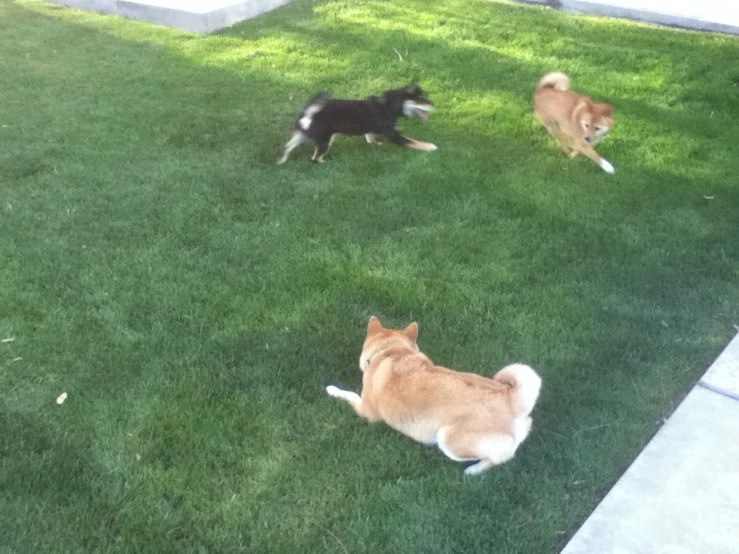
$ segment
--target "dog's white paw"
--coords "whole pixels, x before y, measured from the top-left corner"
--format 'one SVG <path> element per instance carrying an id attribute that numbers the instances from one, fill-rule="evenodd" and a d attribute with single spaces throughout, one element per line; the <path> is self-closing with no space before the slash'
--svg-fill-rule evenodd
<path id="1" fill-rule="evenodd" d="M 614 174 L 615 173 L 615 169 L 612 165 L 611 163 L 604 159 L 603 159 L 599 162 L 599 166 L 606 172 L 610 174 Z"/>
<path id="2" fill-rule="evenodd" d="M 425 148 L 426 151 L 434 151 L 438 150 L 438 148 L 435 144 L 429 143 L 428 142 Z"/>
<path id="3" fill-rule="evenodd" d="M 476 464 L 472 465 L 468 467 L 463 471 L 464 475 L 471 476 L 479 475 L 485 471 L 488 467 L 486 462 L 481 461 Z"/>
<path id="4" fill-rule="evenodd" d="M 327 394 L 333 397 L 341 397 L 343 391 L 337 387 L 332 385 L 328 385 L 330 386 L 327 386 L 325 390 L 326 390 Z"/>

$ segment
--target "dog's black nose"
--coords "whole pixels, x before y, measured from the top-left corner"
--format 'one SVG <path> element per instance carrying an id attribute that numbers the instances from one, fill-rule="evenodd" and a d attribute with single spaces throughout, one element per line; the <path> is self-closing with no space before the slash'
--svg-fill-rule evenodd
<path id="1" fill-rule="evenodd" d="M 585 142 L 589 144 L 591 144 L 593 142 L 593 138 L 591 137 L 585 137 Z"/>

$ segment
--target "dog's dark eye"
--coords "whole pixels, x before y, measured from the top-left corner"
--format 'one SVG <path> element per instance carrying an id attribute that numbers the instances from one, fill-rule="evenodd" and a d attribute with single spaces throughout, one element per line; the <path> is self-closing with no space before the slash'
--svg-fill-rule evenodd
<path id="1" fill-rule="evenodd" d="M 596 131 L 600 131 L 601 129 L 601 127 L 597 126 L 595 128 Z"/>

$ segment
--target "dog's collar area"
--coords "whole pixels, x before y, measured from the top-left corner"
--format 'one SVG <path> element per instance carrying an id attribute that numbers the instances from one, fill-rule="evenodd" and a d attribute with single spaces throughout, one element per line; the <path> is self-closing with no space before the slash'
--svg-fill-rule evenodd
<path id="1" fill-rule="evenodd" d="M 374 352 L 369 356 L 368 361 L 368 365 L 370 364 L 375 357 L 384 352 L 389 348 L 385 347 Z"/>

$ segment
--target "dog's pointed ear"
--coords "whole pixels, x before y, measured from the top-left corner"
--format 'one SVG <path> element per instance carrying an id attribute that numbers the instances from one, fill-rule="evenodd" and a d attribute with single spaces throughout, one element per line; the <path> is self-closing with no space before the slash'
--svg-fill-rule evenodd
<path id="1" fill-rule="evenodd" d="M 383 327 L 380 321 L 376 316 L 372 316 L 369 321 L 367 329 L 367 335 L 370 336 L 378 332 L 383 330 Z"/>
<path id="2" fill-rule="evenodd" d="M 414 342 L 417 342 L 419 328 L 417 323 L 413 322 L 404 329 L 403 332 L 406 336 Z"/>
<path id="3" fill-rule="evenodd" d="M 418 94 L 420 88 L 417 83 L 417 80 L 415 80 L 410 83 L 404 87 L 403 91 L 409 94 Z"/>
<path id="4" fill-rule="evenodd" d="M 591 106 L 592 105 L 592 101 L 588 100 L 588 98 L 583 96 L 577 100 L 575 107 L 573 111 L 580 110 L 585 107 Z"/>
<path id="5" fill-rule="evenodd" d="M 602 115 L 605 117 L 613 117 L 614 111 L 614 109 L 612 105 L 605 103 L 601 103 L 602 109 Z"/>

